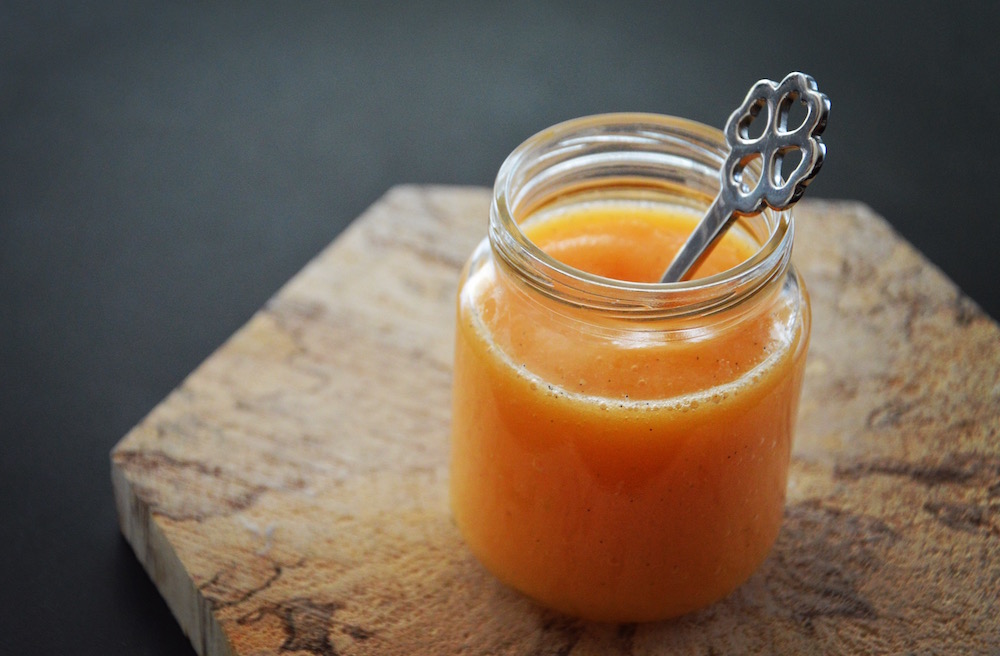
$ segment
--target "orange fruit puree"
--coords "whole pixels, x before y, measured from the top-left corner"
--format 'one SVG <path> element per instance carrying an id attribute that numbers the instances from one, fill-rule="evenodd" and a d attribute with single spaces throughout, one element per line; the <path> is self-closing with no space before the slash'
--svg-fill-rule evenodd
<path id="1" fill-rule="evenodd" d="M 556 610 L 598 621 L 649 621 L 682 614 L 723 597 L 747 579 L 765 558 L 778 533 L 782 517 L 793 424 L 804 362 L 807 306 L 796 307 L 797 294 L 770 293 L 734 321 L 710 322 L 681 334 L 655 322 L 630 326 L 588 319 L 585 312 L 532 295 L 489 259 L 470 270 L 460 293 L 456 342 L 450 499 L 455 519 L 471 551 L 501 580 Z M 522 224 L 525 235 L 554 258 L 590 273 L 630 281 L 656 281 L 693 226 L 697 216 L 686 210 L 649 204 L 603 203 L 554 212 Z M 698 277 L 725 270 L 752 256 L 758 246 L 731 229 L 694 274 Z"/>

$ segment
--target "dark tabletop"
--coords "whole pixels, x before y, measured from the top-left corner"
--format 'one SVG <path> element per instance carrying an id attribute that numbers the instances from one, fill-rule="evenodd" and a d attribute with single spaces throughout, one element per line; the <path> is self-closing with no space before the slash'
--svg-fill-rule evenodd
<path id="1" fill-rule="evenodd" d="M 800 70 L 811 73 L 832 100 L 827 163 L 807 196 L 864 201 L 880 213 L 994 317 L 1000 317 L 997 202 L 1000 104 L 997 3 L 702 2 L 304 3 L 223 2 L 0 2 L 0 550 L 0 654 L 181 654 L 193 651 L 117 529 L 107 454 L 116 441 L 348 223 L 391 186 L 403 182 L 489 185 L 504 156 L 525 137 L 559 120 L 598 112 L 636 110 L 681 115 L 720 127 L 754 80 Z"/>

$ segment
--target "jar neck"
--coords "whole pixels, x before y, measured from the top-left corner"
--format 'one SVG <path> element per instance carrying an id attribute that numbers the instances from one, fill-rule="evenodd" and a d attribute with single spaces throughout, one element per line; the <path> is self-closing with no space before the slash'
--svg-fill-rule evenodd
<path id="1" fill-rule="evenodd" d="M 680 318 L 713 315 L 743 304 L 783 280 L 789 266 L 794 232 L 791 213 L 767 209 L 757 216 L 736 218 L 736 224 L 759 249 L 752 257 L 731 269 L 708 277 L 672 283 L 640 283 L 602 277 L 571 267 L 549 256 L 524 235 L 519 225 L 538 211 L 601 199 L 639 198 L 704 213 L 719 190 L 719 173 L 728 151 L 721 131 L 683 119 L 651 114 L 607 114 L 571 120 L 548 129 L 528 139 L 511 153 L 500 169 L 495 184 L 490 216 L 489 242 L 500 265 L 531 290 L 553 300 L 610 317 L 643 320 Z M 748 184 L 753 184 L 756 173 L 750 165 Z"/>

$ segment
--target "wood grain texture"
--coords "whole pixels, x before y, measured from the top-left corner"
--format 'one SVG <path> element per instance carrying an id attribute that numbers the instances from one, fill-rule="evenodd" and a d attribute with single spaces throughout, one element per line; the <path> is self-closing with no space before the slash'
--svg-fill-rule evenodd
<path id="1" fill-rule="evenodd" d="M 703 611 L 669 622 L 644 625 L 594 625 L 548 612 L 495 581 L 468 553 L 449 517 L 447 499 L 449 408 L 455 289 L 459 267 L 485 232 L 489 191 L 477 188 L 395 187 L 313 261 L 115 447 L 111 455 L 113 485 L 123 532 L 200 654 L 529 654 L 932 653 L 997 654 L 1000 646 L 1000 329 L 865 205 L 846 202 L 802 202 L 798 215 L 795 259 L 812 294 L 814 326 L 782 534 L 762 568 L 733 595 Z"/>

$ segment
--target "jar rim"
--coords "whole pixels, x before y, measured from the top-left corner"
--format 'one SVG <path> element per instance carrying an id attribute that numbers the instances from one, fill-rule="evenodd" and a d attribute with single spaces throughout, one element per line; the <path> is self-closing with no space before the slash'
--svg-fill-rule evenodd
<path id="1" fill-rule="evenodd" d="M 611 163 L 617 154 L 616 143 L 650 148 L 650 153 L 680 145 L 701 157 L 700 166 L 714 168 L 715 194 L 718 188 L 718 173 L 729 151 L 722 131 L 692 120 L 660 114 L 631 112 L 590 115 L 563 121 L 531 136 L 514 149 L 501 165 L 496 179 L 491 207 L 489 239 L 493 249 L 507 265 L 515 268 L 531 286 L 548 297 L 575 305 L 628 316 L 677 316 L 723 310 L 740 302 L 786 271 L 789 265 L 794 229 L 793 217 L 788 210 L 778 211 L 767 208 L 761 214 L 768 231 L 768 237 L 751 257 L 730 269 L 705 277 L 676 282 L 634 282 L 600 276 L 568 265 L 547 254 L 524 234 L 516 217 L 521 169 L 533 165 L 541 172 L 585 156 L 609 159 Z"/>

